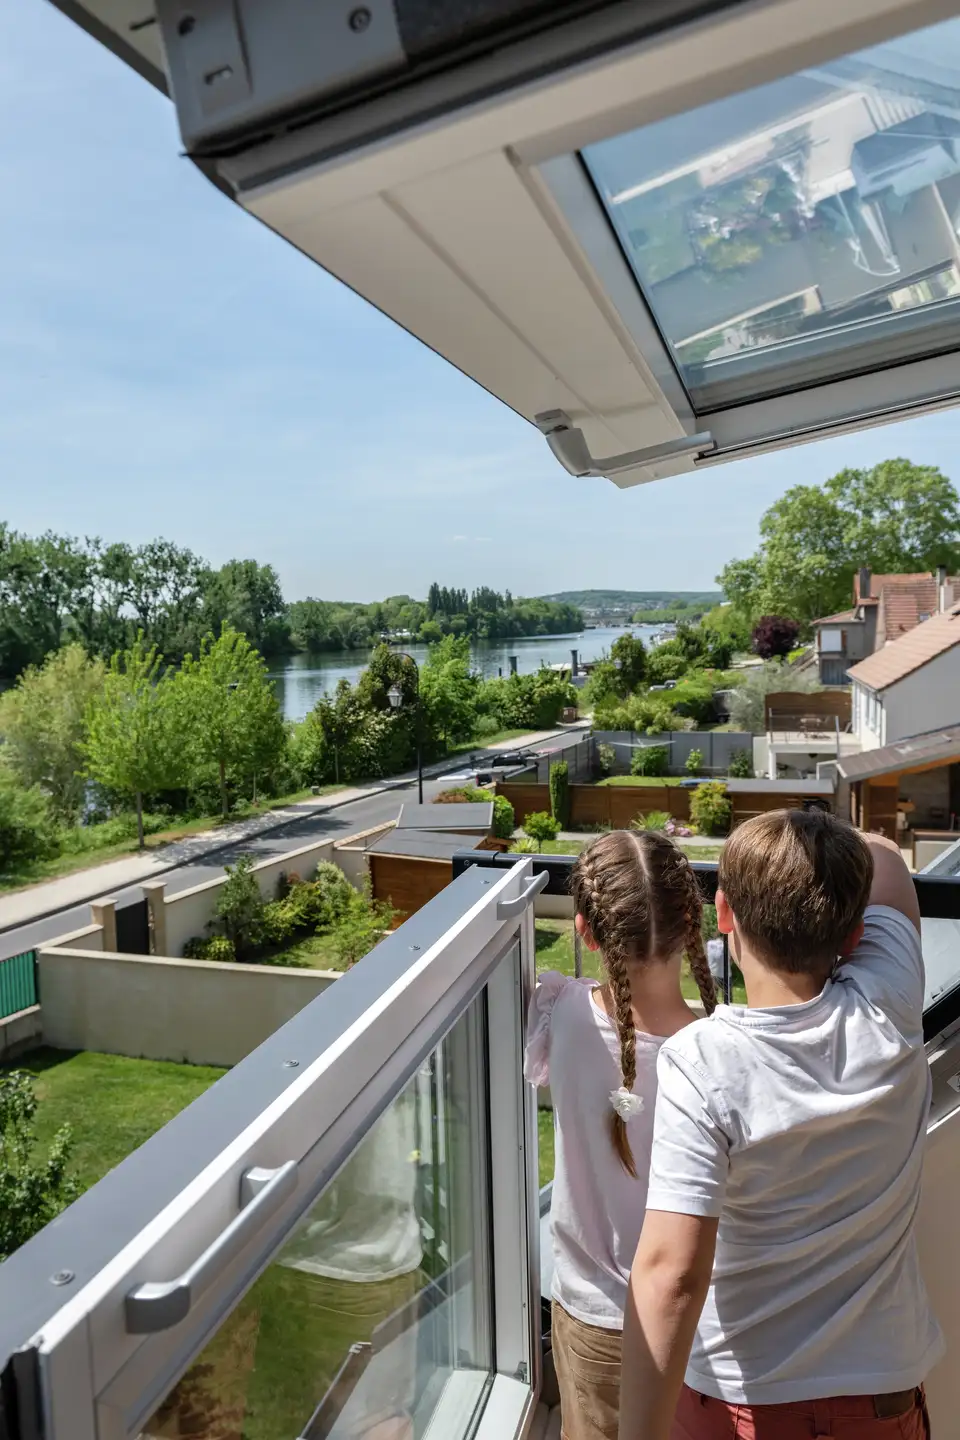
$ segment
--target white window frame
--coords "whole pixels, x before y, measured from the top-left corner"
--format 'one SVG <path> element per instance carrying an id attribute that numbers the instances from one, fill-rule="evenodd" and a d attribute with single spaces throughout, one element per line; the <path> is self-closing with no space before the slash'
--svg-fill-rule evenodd
<path id="1" fill-rule="evenodd" d="M 532 860 L 503 871 L 472 871 L 455 883 L 470 902 L 462 914 L 336 1042 L 304 1064 L 286 1089 L 75 1296 L 68 1298 L 35 1338 L 45 1419 L 44 1440 L 130 1440 L 288 1237 L 293 1226 L 422 1061 L 485 989 L 487 997 L 492 1233 L 496 1373 L 475 1433 L 476 1440 L 505 1440 L 521 1434 L 537 1402 L 541 1380 L 539 1228 L 536 1095 L 522 1080 L 522 1025 L 535 976 L 532 893 L 546 877 L 532 881 Z M 298 1165 L 296 1190 L 233 1258 L 180 1323 L 148 1337 L 126 1333 L 124 1298 L 137 1284 L 174 1277 L 211 1245 L 236 1216 L 241 1175 L 254 1166 L 274 1168 L 294 1158 Z M 526 902 L 510 917 L 501 914 L 502 901 Z M 336 986 L 311 1004 L 335 1001 Z"/>

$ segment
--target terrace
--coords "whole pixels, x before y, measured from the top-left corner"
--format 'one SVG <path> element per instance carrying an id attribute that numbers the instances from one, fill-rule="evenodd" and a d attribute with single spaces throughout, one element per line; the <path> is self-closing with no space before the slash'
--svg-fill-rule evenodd
<path id="1" fill-rule="evenodd" d="M 249 1054 L 0 1268 L 0 1336 L 4 1437 L 168 1437 L 201 1404 L 212 1425 L 230 1415 L 236 1433 L 252 1438 L 346 1436 L 355 1417 L 399 1409 L 410 1419 L 403 1435 L 501 1437 L 555 1434 L 549 1349 L 549 1189 L 540 1192 L 537 1097 L 521 1077 L 523 1017 L 535 976 L 534 902 L 541 894 L 563 907 L 571 859 L 466 851 L 455 858 L 452 883 Z M 950 1241 L 960 1142 L 960 956 L 936 938 L 944 924 L 952 942 L 960 914 L 960 879 L 917 876 L 927 946 L 942 956 L 924 1017 L 935 1090 L 921 1240 L 929 1285 L 951 1339 L 960 1338 L 955 1286 L 941 1247 Z M 957 1378 L 945 1364 L 931 1378 L 934 1422 L 960 1404 Z M 714 896 L 715 866 L 696 867 L 705 898 Z M 379 1283 L 384 1267 L 404 1274 Z"/>

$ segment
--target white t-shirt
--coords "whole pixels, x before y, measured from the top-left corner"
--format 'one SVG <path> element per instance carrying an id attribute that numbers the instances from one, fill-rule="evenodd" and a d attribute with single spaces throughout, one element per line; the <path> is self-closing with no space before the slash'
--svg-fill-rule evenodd
<path id="1" fill-rule="evenodd" d="M 555 1125 L 555 1171 L 551 1208 L 554 1254 L 552 1295 L 569 1314 L 590 1325 L 622 1330 L 629 1276 L 644 1217 L 647 1176 L 655 1112 L 657 1055 L 663 1040 L 637 1032 L 637 1078 L 632 1091 L 644 1101 L 642 1112 L 626 1121 L 638 1178 L 627 1175 L 613 1147 L 609 1128 L 610 1094 L 622 1084 L 617 1026 L 593 1003 L 594 980 L 573 980 L 554 971 L 541 975 L 531 1005 L 524 1074 L 534 1085 L 550 1085 Z"/>
<path id="2" fill-rule="evenodd" d="M 880 906 L 867 909 L 863 942 L 816 999 L 804 1004 L 766 1009 L 726 1006 L 669 1039 L 660 1051 L 655 1133 L 647 1203 L 649 1209 L 720 1218 L 714 1272 L 685 1378 L 689 1387 L 734 1404 L 782 1403 L 840 1395 L 894 1392 L 918 1385 L 943 1352 L 943 1340 L 921 1279 L 914 1235 L 931 1090 L 922 1034 L 923 966 L 918 932 L 899 912 Z"/>

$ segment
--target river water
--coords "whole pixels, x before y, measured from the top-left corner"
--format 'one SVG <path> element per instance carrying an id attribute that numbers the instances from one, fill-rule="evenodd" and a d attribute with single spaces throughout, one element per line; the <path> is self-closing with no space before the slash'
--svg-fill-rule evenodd
<path id="1" fill-rule="evenodd" d="M 486 679 L 509 673 L 509 656 L 516 655 L 519 673 L 535 672 L 542 663 L 550 665 L 570 660 L 570 651 L 575 648 L 581 661 L 595 660 L 608 651 L 615 640 L 625 633 L 632 633 L 649 645 L 659 626 L 634 625 L 629 627 L 600 627 L 566 635 L 529 637 L 504 640 L 475 642 L 470 649 L 473 663 Z M 365 650 L 314 654 L 304 653 L 290 657 L 282 667 L 271 672 L 285 717 L 291 720 L 301 719 L 323 695 L 332 693 L 341 678 L 354 683 L 369 659 Z M 427 646 L 406 644 L 405 649 L 420 663 L 427 658 Z"/>

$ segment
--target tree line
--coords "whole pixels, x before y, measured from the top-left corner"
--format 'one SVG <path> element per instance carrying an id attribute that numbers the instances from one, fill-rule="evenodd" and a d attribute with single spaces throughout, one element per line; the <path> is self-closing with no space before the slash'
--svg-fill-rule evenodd
<path id="1" fill-rule="evenodd" d="M 433 605 L 401 595 L 370 605 L 309 600 L 287 603 L 274 568 L 251 559 L 233 559 L 216 569 L 189 549 L 161 539 L 138 546 L 47 533 L 29 537 L 0 521 L 0 678 L 12 678 L 68 643 L 79 643 L 88 655 L 106 658 L 133 644 L 139 634 L 172 664 L 199 650 L 205 635 L 218 636 L 224 625 L 242 634 L 263 656 L 301 651 L 369 648 L 382 634 L 401 632 L 430 643 L 448 634 L 494 639 L 580 629 L 583 617 L 574 606 L 539 600 L 522 600 L 483 587 L 472 594 L 430 587 L 448 603 Z"/>

